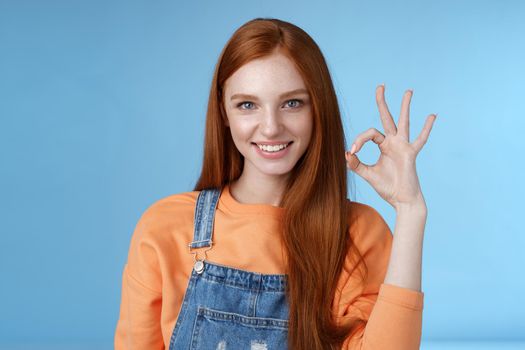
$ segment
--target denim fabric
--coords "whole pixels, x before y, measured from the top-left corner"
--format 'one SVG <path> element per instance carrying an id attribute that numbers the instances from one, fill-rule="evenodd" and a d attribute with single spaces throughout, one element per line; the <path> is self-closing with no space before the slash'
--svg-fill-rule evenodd
<path id="1" fill-rule="evenodd" d="M 280 274 L 260 274 L 226 266 L 204 260 L 204 267 L 200 274 L 195 267 L 192 271 L 177 320 L 170 341 L 170 350 L 197 349 L 208 350 L 268 350 L 287 349 L 288 321 L 289 308 L 285 295 L 287 276 Z M 195 208 L 194 240 L 189 244 L 190 248 L 212 247 L 213 224 L 215 211 L 220 193 L 220 189 L 204 189 L 199 194 Z"/>

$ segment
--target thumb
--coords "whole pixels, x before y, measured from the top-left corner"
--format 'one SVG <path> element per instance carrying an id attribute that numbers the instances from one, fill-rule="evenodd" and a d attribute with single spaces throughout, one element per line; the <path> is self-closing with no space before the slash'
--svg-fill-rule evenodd
<path id="1" fill-rule="evenodd" d="M 345 154 L 347 162 L 347 168 L 356 173 L 367 181 L 368 181 L 368 175 L 370 166 L 360 161 L 356 154 L 352 154 L 349 152 L 345 152 Z"/>

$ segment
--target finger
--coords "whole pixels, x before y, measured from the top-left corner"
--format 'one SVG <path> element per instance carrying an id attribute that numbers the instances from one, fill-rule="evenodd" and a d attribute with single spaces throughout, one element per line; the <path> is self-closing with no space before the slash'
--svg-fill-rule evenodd
<path id="1" fill-rule="evenodd" d="M 379 110 L 380 116 L 384 130 L 386 135 L 391 134 L 395 135 L 397 133 L 397 129 L 394 121 L 390 113 L 387 105 L 385 100 L 384 93 L 385 89 L 384 85 L 379 85 L 376 90 L 376 102 Z"/>
<path id="2" fill-rule="evenodd" d="M 370 172 L 370 166 L 360 161 L 356 154 L 351 154 L 348 152 L 346 153 L 347 159 L 347 168 L 356 173 L 367 181 L 368 181 L 368 175 Z"/>
<path id="3" fill-rule="evenodd" d="M 371 140 L 378 145 L 379 145 L 384 141 L 385 137 L 381 132 L 374 128 L 371 128 L 358 135 L 354 141 L 351 151 L 351 154 L 358 152 L 367 141 Z"/>
<path id="4" fill-rule="evenodd" d="M 402 136 L 405 140 L 409 141 L 409 120 L 410 104 L 413 93 L 413 90 L 407 90 L 403 97 L 400 115 L 398 122 L 398 135 Z"/>
<path id="5" fill-rule="evenodd" d="M 437 114 L 432 114 L 428 116 L 426 120 L 423 128 L 416 140 L 413 143 L 414 146 L 416 150 L 416 152 L 419 152 L 427 141 L 429 135 L 433 125 L 437 117 Z"/>

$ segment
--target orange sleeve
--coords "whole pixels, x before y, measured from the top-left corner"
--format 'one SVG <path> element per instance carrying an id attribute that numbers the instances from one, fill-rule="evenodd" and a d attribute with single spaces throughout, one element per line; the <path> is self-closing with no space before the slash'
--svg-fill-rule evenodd
<path id="1" fill-rule="evenodd" d="M 363 287 L 357 288 L 359 280 L 349 267 L 343 269 L 342 277 L 338 289 L 341 293 L 337 295 L 337 313 L 342 320 L 353 317 L 358 317 L 366 322 L 366 326 L 358 330 L 352 337 L 345 340 L 342 350 L 377 350 L 381 349 L 398 350 L 416 350 L 420 348 L 422 328 L 422 316 L 424 293 L 419 291 L 383 283 L 389 262 L 393 238 L 392 233 L 388 225 L 377 211 L 368 205 L 352 202 L 352 207 L 359 218 L 351 224 L 355 244 L 363 257 L 368 268 L 368 279 Z"/>
<path id="2" fill-rule="evenodd" d="M 157 251 L 152 235 L 151 224 L 156 215 L 150 208 L 141 217 L 132 236 L 128 255 L 128 259 L 123 271 L 120 312 L 114 336 L 114 350 L 145 350 L 164 349 L 161 326 L 162 282 Z"/>

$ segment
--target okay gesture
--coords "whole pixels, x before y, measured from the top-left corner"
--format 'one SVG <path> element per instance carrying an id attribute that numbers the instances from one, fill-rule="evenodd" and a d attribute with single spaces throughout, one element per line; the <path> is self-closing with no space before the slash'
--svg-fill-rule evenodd
<path id="1" fill-rule="evenodd" d="M 346 153 L 347 167 L 363 178 L 377 191 L 379 195 L 397 210 L 403 206 L 425 205 L 424 200 L 416 170 L 416 157 L 426 142 L 428 138 L 434 122 L 437 117 L 436 113 L 429 115 L 420 134 L 413 143 L 409 143 L 409 111 L 410 103 L 413 92 L 409 89 L 404 93 L 401 110 L 397 128 L 390 113 L 384 97 L 385 85 L 379 85 L 376 90 L 376 100 L 385 134 L 383 134 L 375 128 L 371 128 L 357 136 L 350 151 Z M 361 162 L 356 154 L 366 142 L 371 140 L 377 144 L 381 153 L 376 164 L 368 165 Z"/>

